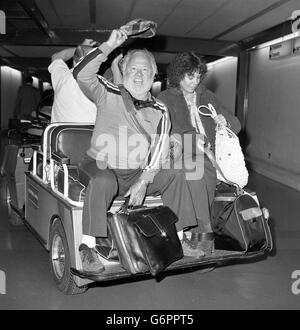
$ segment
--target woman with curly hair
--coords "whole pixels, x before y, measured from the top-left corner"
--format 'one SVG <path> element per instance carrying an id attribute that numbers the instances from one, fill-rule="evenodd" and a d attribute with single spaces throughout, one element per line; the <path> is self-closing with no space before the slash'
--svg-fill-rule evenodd
<path id="1" fill-rule="evenodd" d="M 191 235 L 189 241 L 185 235 L 186 242 L 194 248 L 202 250 L 207 253 L 212 249 L 213 243 L 213 237 L 210 219 L 210 206 L 213 200 L 217 181 L 216 176 L 216 170 L 207 156 L 204 152 L 204 147 L 207 147 L 214 151 L 215 139 L 215 130 L 216 124 L 228 125 L 236 134 L 240 129 L 240 124 L 237 118 L 232 115 L 221 106 L 213 92 L 207 89 L 202 82 L 207 71 L 207 67 L 205 62 L 192 52 L 184 52 L 176 55 L 167 68 L 167 77 L 169 81 L 169 85 L 168 89 L 160 93 L 158 97 L 168 108 L 170 115 L 172 125 L 171 136 L 178 135 L 181 137 L 181 143 L 176 139 L 174 155 L 174 163 L 191 152 L 193 158 L 198 154 L 202 155 L 201 159 L 203 162 L 203 175 L 193 180 L 188 180 L 197 216 L 198 227 L 189 228 Z M 207 106 L 212 103 L 218 114 L 213 121 L 210 117 L 202 116 L 198 111 L 198 106 L 203 105 Z M 189 144 L 185 141 L 192 141 L 192 145 Z"/>

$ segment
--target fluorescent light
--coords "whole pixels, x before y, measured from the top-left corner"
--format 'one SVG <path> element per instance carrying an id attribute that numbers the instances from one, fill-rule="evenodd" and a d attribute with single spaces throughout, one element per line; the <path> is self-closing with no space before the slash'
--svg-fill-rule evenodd
<path id="1" fill-rule="evenodd" d="M 2 68 L 8 72 L 16 73 L 17 74 L 21 74 L 21 71 L 18 70 L 8 66 L 2 66 Z"/>
<path id="2" fill-rule="evenodd" d="M 51 89 L 51 84 L 48 82 L 43 82 L 43 90 L 46 90 Z"/>
<path id="3" fill-rule="evenodd" d="M 231 56 L 227 56 L 227 57 L 222 58 L 215 61 L 211 62 L 207 64 L 207 68 L 210 69 L 215 65 L 219 64 L 221 63 L 232 59 L 236 57 Z"/>
<path id="4" fill-rule="evenodd" d="M 39 79 L 37 77 L 33 76 L 32 75 L 33 81 L 32 85 L 37 88 L 39 88 Z"/>
<path id="5" fill-rule="evenodd" d="M 259 45 L 255 48 L 259 49 L 267 47 L 284 41 L 296 38 L 296 37 L 300 36 L 300 32 L 298 30 L 297 32 L 289 34 L 284 36 L 270 41 Z"/>

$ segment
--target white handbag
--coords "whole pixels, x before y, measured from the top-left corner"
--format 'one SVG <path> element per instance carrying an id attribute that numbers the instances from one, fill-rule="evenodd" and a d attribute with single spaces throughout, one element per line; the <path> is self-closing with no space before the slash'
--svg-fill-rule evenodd
<path id="1" fill-rule="evenodd" d="M 237 135 L 231 130 L 227 127 L 223 125 L 216 125 L 215 148 L 215 160 L 218 166 L 216 166 L 217 176 L 218 179 L 224 182 L 237 185 L 241 188 L 247 185 L 248 181 L 248 172 L 246 167 L 243 153 Z M 213 118 L 218 115 L 212 104 L 208 104 L 208 106 L 201 105 L 198 109 L 199 113 L 205 116 L 209 116 Z M 200 108 L 206 108 L 211 113 L 205 113 L 201 112 Z"/>

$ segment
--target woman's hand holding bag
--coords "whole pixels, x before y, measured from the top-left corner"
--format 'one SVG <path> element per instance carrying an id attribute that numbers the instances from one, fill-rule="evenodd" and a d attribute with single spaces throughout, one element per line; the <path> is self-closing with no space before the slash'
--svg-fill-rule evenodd
<path id="1" fill-rule="evenodd" d="M 248 172 L 245 164 L 244 157 L 237 135 L 234 132 L 224 125 L 216 124 L 215 151 L 215 160 L 217 164 L 216 168 L 217 172 L 217 178 L 222 181 L 228 183 L 235 184 L 242 188 L 247 185 L 248 181 Z M 213 118 L 218 115 L 212 104 L 208 104 L 208 106 L 201 105 L 198 110 L 201 115 L 209 116 Z M 201 112 L 200 108 L 207 108 L 210 112 L 209 114 Z"/>

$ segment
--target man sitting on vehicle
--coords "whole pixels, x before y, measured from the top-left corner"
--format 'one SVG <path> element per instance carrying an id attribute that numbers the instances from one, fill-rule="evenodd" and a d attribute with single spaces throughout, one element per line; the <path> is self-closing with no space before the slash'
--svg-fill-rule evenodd
<path id="1" fill-rule="evenodd" d="M 115 196 L 130 196 L 128 205 L 141 205 L 146 195 L 161 194 L 164 205 L 169 207 L 178 217 L 177 229 L 180 233 L 183 228 L 197 225 L 195 212 L 190 190 L 186 182 L 185 174 L 182 170 L 162 169 L 163 160 L 167 158 L 169 149 L 169 141 L 168 137 L 170 126 L 169 115 L 166 107 L 151 96 L 150 91 L 157 69 L 153 55 L 146 50 L 131 50 L 124 58 L 122 65 L 123 80 L 124 86 L 117 86 L 97 75 L 100 65 L 104 62 L 111 51 L 118 47 L 128 38 L 122 28 L 118 30 L 113 30 L 108 40 L 90 52 L 74 69 L 73 74 L 82 90 L 97 106 L 97 116 L 90 148 L 80 165 L 82 171 L 89 180 L 83 208 L 83 239 L 79 249 L 84 271 L 91 273 L 99 273 L 105 269 L 97 255 L 97 237 L 107 237 L 107 212 Z M 198 250 L 183 246 L 185 255 L 200 257 Z"/>

